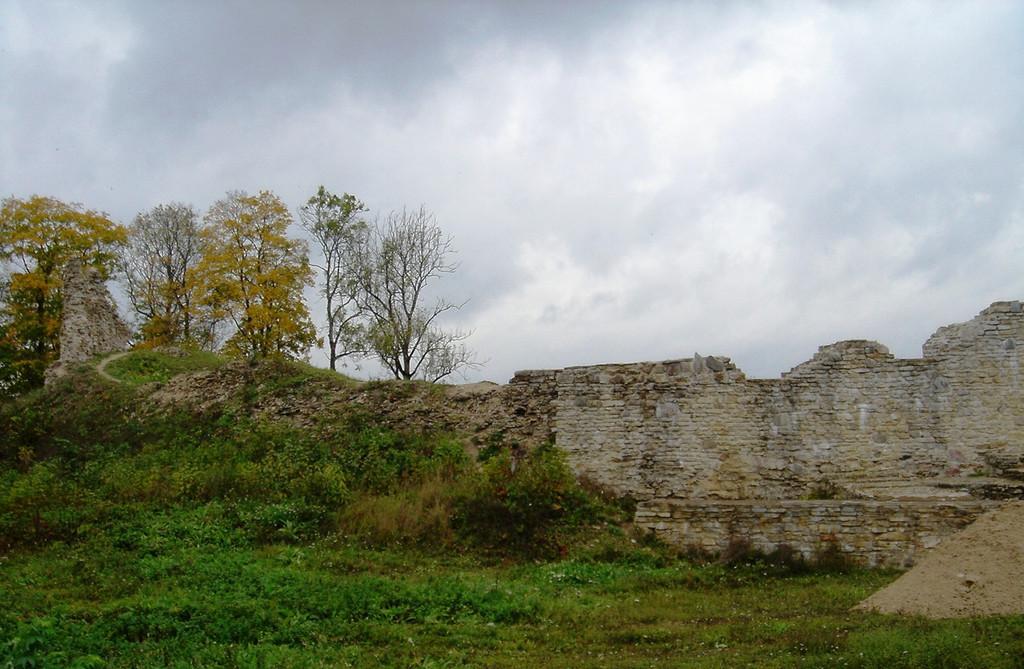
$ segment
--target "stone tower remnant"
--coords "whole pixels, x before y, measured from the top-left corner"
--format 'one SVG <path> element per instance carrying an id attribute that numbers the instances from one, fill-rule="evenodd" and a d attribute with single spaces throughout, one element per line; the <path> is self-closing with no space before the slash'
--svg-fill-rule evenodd
<path id="1" fill-rule="evenodd" d="M 63 315 L 60 336 L 60 359 L 46 371 L 46 383 L 65 374 L 69 365 L 86 361 L 97 355 L 127 349 L 131 331 L 118 314 L 117 308 L 100 273 L 96 268 L 83 265 L 79 260 L 73 260 L 66 265 L 63 274 Z"/>

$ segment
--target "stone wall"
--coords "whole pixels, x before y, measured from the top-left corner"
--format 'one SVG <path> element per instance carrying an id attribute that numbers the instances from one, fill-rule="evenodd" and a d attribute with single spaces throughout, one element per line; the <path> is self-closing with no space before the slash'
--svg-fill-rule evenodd
<path id="1" fill-rule="evenodd" d="M 927 359 L 933 360 L 938 371 L 935 381 L 940 387 L 941 402 L 938 406 L 940 435 L 944 437 L 949 455 L 949 468 L 964 471 L 987 467 L 1014 473 L 1018 477 L 1024 473 L 1024 403 L 1021 398 L 1021 364 L 1024 346 L 1024 312 L 1021 302 L 996 302 L 971 321 L 941 328 L 924 344 L 924 353 Z"/>
<path id="2" fill-rule="evenodd" d="M 758 474 L 764 466 L 763 394 L 726 359 L 710 358 L 635 364 L 569 368 L 557 373 L 554 427 L 557 445 L 566 451 L 577 473 L 614 492 L 639 498 L 668 496 L 744 498 L 763 495 L 770 483 Z"/>
<path id="3" fill-rule="evenodd" d="M 120 318 L 115 304 L 99 271 L 73 260 L 66 266 L 62 278 L 63 315 L 60 336 L 60 360 L 46 372 L 47 383 L 63 374 L 68 365 L 88 360 L 97 355 L 126 349 L 130 338 L 130 330 Z"/>
<path id="4" fill-rule="evenodd" d="M 504 389 L 503 404 L 509 420 L 509 434 L 502 435 L 512 441 L 534 445 L 554 441 L 555 403 L 558 395 L 557 380 L 557 370 L 528 370 L 518 372 Z"/>
<path id="5" fill-rule="evenodd" d="M 720 554 L 734 541 L 743 540 L 753 548 L 769 554 L 785 544 L 810 561 L 829 551 L 835 550 L 856 562 L 869 566 L 909 567 L 923 551 L 936 545 L 946 536 L 966 526 L 982 513 L 1000 504 L 991 500 L 945 501 L 896 500 L 882 501 L 847 500 L 723 501 L 664 499 L 641 504 L 636 515 L 636 522 L 670 542 Z"/>
<path id="6" fill-rule="evenodd" d="M 590 366 L 517 374 L 510 386 L 541 389 L 550 400 L 550 421 L 556 444 L 566 452 L 576 473 L 607 489 L 652 504 L 673 500 L 704 504 L 708 525 L 686 521 L 689 530 L 659 529 L 678 540 L 687 535 L 698 544 L 722 544 L 715 523 L 753 529 L 753 520 L 736 520 L 739 506 L 720 506 L 721 501 L 836 499 L 948 501 L 1023 494 L 1024 471 L 1024 406 L 1019 373 L 1024 336 L 1024 312 L 1019 302 L 996 302 L 970 322 L 941 328 L 924 346 L 924 359 L 897 359 L 877 342 L 857 340 L 822 346 L 813 358 L 776 379 L 749 379 L 726 357 L 698 357 L 660 362 Z M 891 506 L 863 507 L 865 541 Z M 921 527 L 936 527 L 954 517 L 946 513 L 923 516 Z M 869 556 L 886 549 L 855 549 L 857 555 Z M 785 513 L 799 516 L 805 507 L 794 507 Z M 787 543 L 808 544 L 802 535 Z M 779 526 L 815 527 L 812 522 Z M 907 552 L 892 545 L 893 555 Z"/>

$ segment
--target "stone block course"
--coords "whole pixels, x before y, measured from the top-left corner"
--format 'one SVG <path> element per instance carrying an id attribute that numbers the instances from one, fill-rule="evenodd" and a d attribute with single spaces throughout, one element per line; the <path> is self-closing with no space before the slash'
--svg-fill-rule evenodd
<path id="1" fill-rule="evenodd" d="M 924 551 L 936 545 L 945 537 L 969 524 L 980 514 L 998 506 L 1000 502 L 989 500 L 950 501 L 783 500 L 768 503 L 746 500 L 728 500 L 658 499 L 640 503 L 636 515 L 636 525 L 651 531 L 664 540 L 710 553 L 722 553 L 736 540 L 748 541 L 751 548 L 768 554 L 786 545 L 810 561 L 830 550 L 837 550 L 853 561 L 868 566 L 906 567 L 914 563 Z"/>
<path id="2" fill-rule="evenodd" d="M 784 504 L 825 496 L 858 500 L 849 515 L 861 521 L 842 527 L 841 536 L 869 535 L 905 504 L 914 522 L 898 531 L 906 535 L 927 527 L 930 537 L 958 524 L 977 509 L 967 499 L 987 494 L 1014 495 L 1021 487 L 1004 483 L 1024 471 L 1024 401 L 1020 385 L 1021 346 L 1024 341 L 1024 310 L 1019 302 L 997 302 L 969 322 L 940 328 L 925 344 L 923 359 L 897 359 L 882 344 L 864 339 L 821 346 L 813 358 L 775 379 L 749 379 L 726 357 L 696 355 L 687 359 L 629 364 L 609 364 L 517 373 L 510 386 L 538 393 L 545 401 L 532 409 L 550 411 L 551 433 L 577 473 L 609 490 L 652 504 L 657 500 L 690 500 L 704 511 L 702 524 L 676 511 L 659 531 L 669 538 L 698 537 L 698 543 L 721 544 L 722 532 L 710 528 L 731 524 L 765 535 L 749 509 L 742 514 L 724 502 L 747 503 L 751 500 Z M 850 553 L 873 564 L 907 553 L 910 539 L 864 546 L 849 538 Z M 781 517 L 794 520 L 793 527 L 807 527 L 807 519 L 834 513 L 827 503 L 817 507 L 785 507 Z M 924 512 L 921 500 L 963 501 L 959 511 Z M 773 534 L 773 541 L 807 546 L 807 536 L 798 532 L 790 543 Z M 990 485 L 969 485 L 973 477 L 994 477 Z M 689 528 L 685 533 L 667 527 L 678 522 Z M 887 501 L 883 506 L 865 506 L 869 500 Z M 784 530 L 788 522 L 774 521 Z"/>

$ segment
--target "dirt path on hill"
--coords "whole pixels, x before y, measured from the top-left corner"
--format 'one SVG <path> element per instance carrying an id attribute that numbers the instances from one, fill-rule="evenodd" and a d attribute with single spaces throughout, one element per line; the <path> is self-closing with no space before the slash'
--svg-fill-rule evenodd
<path id="1" fill-rule="evenodd" d="M 114 377 L 105 371 L 108 364 L 129 354 L 131 351 L 122 351 L 108 356 L 103 359 L 97 364 L 96 369 L 97 374 L 101 377 L 112 382 L 120 384 L 122 381 Z"/>
<path id="2" fill-rule="evenodd" d="M 946 538 L 923 558 L 920 563 L 891 584 L 857 605 L 856 609 L 939 618 L 1024 614 L 1024 502 L 1015 500 L 983 515 L 963 530 Z"/>

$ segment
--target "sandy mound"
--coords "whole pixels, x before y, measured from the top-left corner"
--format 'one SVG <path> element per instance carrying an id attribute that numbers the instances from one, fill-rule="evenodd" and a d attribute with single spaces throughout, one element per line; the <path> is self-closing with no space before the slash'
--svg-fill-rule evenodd
<path id="1" fill-rule="evenodd" d="M 932 618 L 947 618 L 992 615 L 1024 614 L 1024 502 L 1010 502 L 984 515 L 960 532 L 946 538 L 923 558 L 919 564 L 894 582 L 857 605 L 856 609 L 925 616 Z"/>

